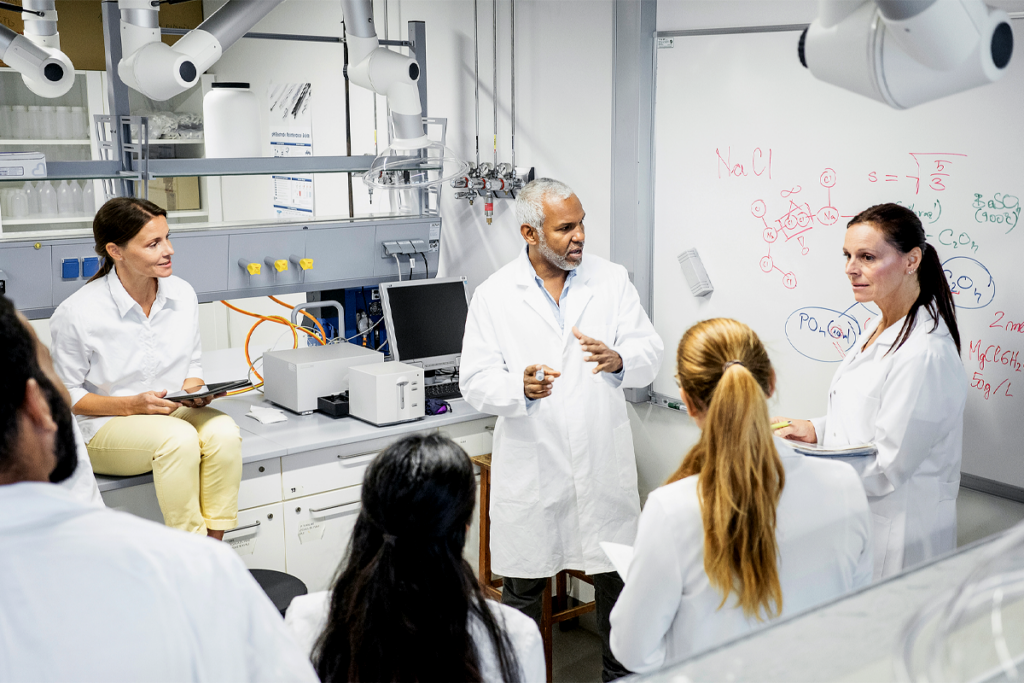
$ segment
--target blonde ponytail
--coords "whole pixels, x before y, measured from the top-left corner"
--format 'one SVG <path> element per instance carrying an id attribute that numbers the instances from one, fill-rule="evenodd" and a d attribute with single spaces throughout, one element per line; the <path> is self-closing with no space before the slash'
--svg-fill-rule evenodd
<path id="1" fill-rule="evenodd" d="M 734 591 L 745 616 L 761 619 L 777 616 L 782 610 L 782 595 L 777 566 L 776 511 L 785 481 L 784 470 L 773 442 L 766 400 L 775 378 L 768 356 L 756 334 L 743 324 L 731 319 L 712 319 L 696 324 L 681 338 L 677 353 L 677 372 L 681 387 L 697 408 L 706 413 L 701 438 L 686 456 L 669 483 L 696 474 L 704 528 L 704 566 L 711 585 L 722 593 L 722 607 Z"/>

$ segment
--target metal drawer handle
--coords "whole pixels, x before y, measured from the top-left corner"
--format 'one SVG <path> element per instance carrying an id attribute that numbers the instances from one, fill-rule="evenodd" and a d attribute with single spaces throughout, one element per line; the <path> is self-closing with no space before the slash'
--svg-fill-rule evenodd
<path id="1" fill-rule="evenodd" d="M 360 458 L 373 457 L 379 455 L 379 452 L 373 452 L 371 453 L 363 453 L 347 455 L 339 455 L 336 457 L 340 460 L 352 460 Z"/>
<path id="2" fill-rule="evenodd" d="M 223 533 L 229 533 L 236 532 L 261 526 L 261 522 L 258 520 L 254 522 L 254 523 L 242 526 L 237 527 L 226 531 Z"/>
<path id="3" fill-rule="evenodd" d="M 356 502 L 344 503 L 317 509 L 311 508 L 307 509 L 311 513 L 317 513 L 341 507 L 353 505 L 359 505 L 361 501 L 354 501 Z"/>

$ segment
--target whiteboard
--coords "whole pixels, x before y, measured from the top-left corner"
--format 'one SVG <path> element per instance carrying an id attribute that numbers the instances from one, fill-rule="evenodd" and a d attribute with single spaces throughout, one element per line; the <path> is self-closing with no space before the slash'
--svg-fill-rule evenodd
<path id="1" fill-rule="evenodd" d="M 684 331 L 696 321 L 724 315 L 749 324 L 765 343 L 779 377 L 771 413 L 797 417 L 825 415 L 828 386 L 842 356 L 853 347 L 878 309 L 854 302 L 844 270 L 842 242 L 849 218 L 871 205 L 892 201 L 908 206 L 919 214 L 953 285 L 969 392 L 965 420 L 963 472 L 1024 488 L 1024 267 L 1024 225 L 1018 225 L 1024 188 L 1024 55 L 1017 54 L 1001 82 L 901 112 L 814 79 L 796 58 L 798 31 L 675 37 L 671 47 L 658 48 L 655 105 L 655 210 L 652 318 L 666 345 L 665 361 L 653 389 L 658 395 L 679 396 L 673 378 L 676 346 Z M 705 298 L 691 296 L 677 257 L 690 247 L 698 250 L 715 290 Z M 1013 22 L 1019 37 L 1023 23 Z"/>

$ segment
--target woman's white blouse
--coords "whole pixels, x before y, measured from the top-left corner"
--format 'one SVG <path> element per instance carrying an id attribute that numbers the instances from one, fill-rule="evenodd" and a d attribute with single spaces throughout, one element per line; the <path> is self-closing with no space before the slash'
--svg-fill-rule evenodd
<path id="1" fill-rule="evenodd" d="M 963 364 L 946 324 L 939 318 L 938 326 L 925 309 L 919 309 L 911 334 L 899 350 L 892 351 L 904 322 L 902 318 L 880 333 L 874 344 L 863 350 L 858 342 L 838 368 L 830 386 L 827 417 L 812 420 L 819 441 L 828 447 L 874 442 L 878 450 L 877 456 L 845 459 L 859 472 L 874 515 L 875 579 L 889 575 L 956 548 L 956 500 L 959 489 L 967 379 Z M 865 330 L 864 339 L 869 339 L 875 328 Z"/>
<path id="2" fill-rule="evenodd" d="M 533 620 L 515 609 L 487 599 L 485 603 L 491 610 L 492 614 L 508 636 L 520 666 L 523 683 L 543 683 L 547 680 L 543 643 L 538 627 Z M 323 591 L 293 598 L 286 612 L 285 621 L 296 641 L 303 650 L 311 655 L 316 642 L 326 627 L 330 604 L 330 591 Z M 487 683 L 499 683 L 503 681 L 499 663 L 488 633 L 478 619 L 472 619 L 469 625 L 470 634 L 477 648 L 480 661 L 481 680 Z"/>
<path id="3" fill-rule="evenodd" d="M 698 476 L 691 476 L 652 491 L 641 515 L 632 559 L 623 590 L 611 614 L 611 649 L 620 662 L 630 670 L 645 674 L 764 626 L 763 622 L 747 618 L 736 604 L 734 593 L 722 607 L 722 594 L 711 586 L 704 568 L 704 530 L 697 490 Z M 780 439 L 774 439 L 787 476 L 777 511 L 778 568 L 783 597 L 782 616 L 788 616 L 829 601 L 870 583 L 872 574 L 871 519 L 865 494 L 854 469 L 844 463 L 802 456 Z"/>
<path id="4" fill-rule="evenodd" d="M 56 371 L 70 392 L 73 406 L 89 393 L 105 396 L 130 396 L 149 391 L 179 391 L 187 377 L 202 377 L 201 357 L 202 353 L 198 317 L 198 301 L 194 290 L 187 282 L 174 276 L 158 279 L 158 291 L 148 319 L 123 286 L 113 269 L 107 276 L 88 283 L 59 305 L 51 319 L 51 353 Z M 87 444 L 111 417 L 77 416 L 84 439 Z"/>

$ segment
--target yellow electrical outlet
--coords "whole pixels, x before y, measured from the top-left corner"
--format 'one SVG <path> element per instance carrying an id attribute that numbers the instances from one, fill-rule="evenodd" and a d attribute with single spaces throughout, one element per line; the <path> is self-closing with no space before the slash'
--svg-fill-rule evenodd
<path id="1" fill-rule="evenodd" d="M 260 275 L 261 271 L 261 264 L 257 263 L 250 263 L 246 265 L 246 269 L 249 275 Z"/>
<path id="2" fill-rule="evenodd" d="M 288 261 L 285 259 L 279 259 L 274 261 L 273 265 L 275 269 L 279 272 L 283 272 L 288 270 Z"/>
<path id="3" fill-rule="evenodd" d="M 304 258 L 299 260 L 299 265 L 302 270 L 309 270 L 313 268 L 313 259 L 309 258 Z"/>

